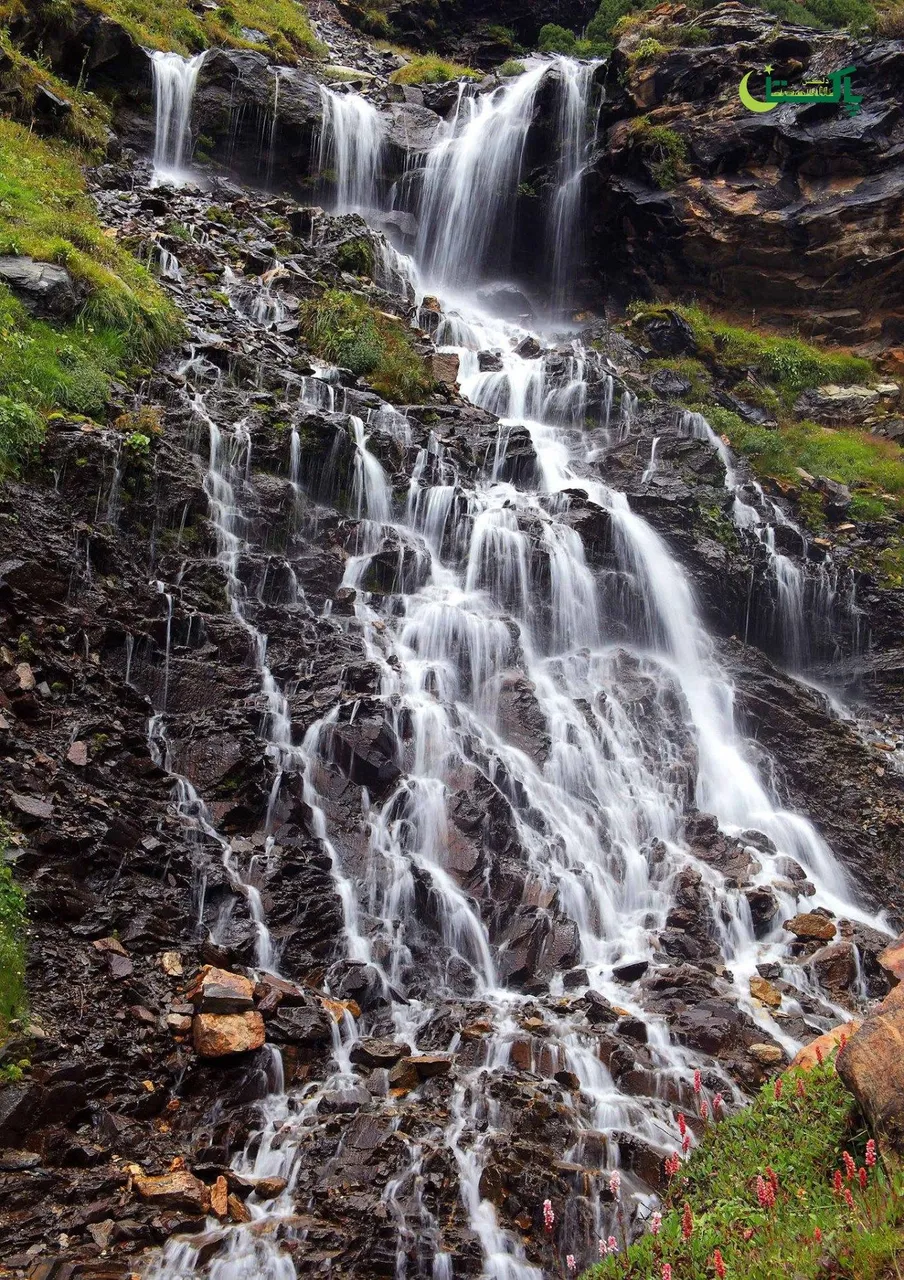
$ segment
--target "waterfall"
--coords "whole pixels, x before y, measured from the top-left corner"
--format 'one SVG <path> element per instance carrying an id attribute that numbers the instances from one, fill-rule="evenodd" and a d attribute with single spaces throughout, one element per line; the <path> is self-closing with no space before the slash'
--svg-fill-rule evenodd
<path id="1" fill-rule="evenodd" d="M 323 114 L 323 123 L 318 158 L 318 167 L 322 183 L 332 194 L 335 210 L 341 213 L 374 211 L 378 205 L 378 187 L 384 142 L 383 119 L 373 104 L 356 93 L 340 93 L 320 85 Z"/>
<path id="2" fill-rule="evenodd" d="M 415 257 L 425 277 L 439 286 L 460 287 L 503 274 L 510 268 L 515 207 L 524 173 L 530 131 L 542 93 L 549 85 L 555 97 L 555 122 L 559 146 L 554 195 L 549 215 L 549 270 L 554 302 L 564 302 L 566 281 L 577 244 L 582 173 L 595 128 L 590 116 L 595 63 L 556 58 L 535 62 L 517 80 L 488 94 L 475 96 L 464 81 L 445 137 L 428 155 L 419 207 L 420 229 Z"/>
<path id="3" fill-rule="evenodd" d="M 156 114 L 154 165 L 157 180 L 178 181 L 184 179 L 184 167 L 186 156 L 191 148 L 191 110 L 199 74 L 206 56 L 204 52 L 187 59 L 176 53 L 156 51 L 151 54 Z"/>
<path id="4" fill-rule="evenodd" d="M 300 779 L 308 829 L 328 859 L 342 913 L 345 956 L 369 966 L 386 1001 L 377 1033 L 415 1048 L 463 1048 L 448 1009 L 480 1020 L 481 1034 L 462 1056 L 445 1117 L 435 1094 L 419 1116 L 416 1142 L 404 1133 L 404 1099 L 370 1097 L 408 1154 L 382 1195 L 386 1217 L 395 1226 L 398 1280 L 448 1280 L 455 1272 L 443 1221 L 421 1189 L 427 1148 L 446 1155 L 484 1280 L 542 1280 L 543 1275 L 484 1189 L 499 1133 L 519 1122 L 493 1094 L 494 1083 L 513 1071 L 515 1045 L 559 1101 L 568 1160 L 581 1167 L 585 1222 L 573 1252 L 588 1266 L 612 1223 L 600 1164 L 619 1166 L 626 1136 L 661 1154 L 674 1146 L 674 1113 L 700 1062 L 732 1092 L 722 1066 L 677 1042 L 641 984 L 617 976 L 626 959 L 663 972 L 675 963 L 664 942 L 683 876 L 695 875 L 721 984 L 755 1026 L 790 1051 L 796 1036 L 750 995 L 750 982 L 765 964 L 784 983 L 784 1011 L 802 1017 L 816 999 L 824 1021 L 845 1016 L 790 955 L 781 922 L 797 911 L 798 892 L 786 873 L 795 866 L 814 888 L 813 904 L 880 929 L 885 922 L 862 908 L 831 850 L 807 818 L 784 809 L 771 788 L 769 763 L 737 730 L 734 691 L 705 629 L 686 574 L 664 541 L 599 474 L 600 443 L 629 428 L 638 400 L 624 391 L 615 417 L 615 384 L 597 354 L 575 340 L 528 357 L 524 327 L 487 317 L 475 289 L 500 262 L 541 85 L 558 68 L 561 182 L 579 184 L 592 73 L 556 59 L 539 63 L 502 89 L 475 98 L 463 84 L 448 134 L 427 158 L 415 270 L 441 285 L 438 343 L 458 355 L 463 396 L 500 418 L 482 467 L 459 465 L 439 434 L 422 435 L 405 493 L 380 459 L 399 458 L 417 437 L 403 415 L 386 405 L 348 413 L 354 402 L 323 368 L 302 380 L 300 411 L 327 414 L 350 463 L 329 496 L 345 513 L 348 536 L 342 588 L 355 599 L 349 624 L 376 674 L 384 720 L 398 743 L 399 776 L 383 792 L 362 790 L 355 849 L 349 850 L 328 786 L 338 733 L 366 701 L 347 688 L 294 745 L 288 700 L 266 662 L 266 639 L 249 618 L 239 567 L 254 551 L 242 504 L 254 446 L 246 424 L 217 425 L 216 387 L 194 404 L 210 441 L 205 485 L 231 608 L 250 639 L 267 711 L 261 737 L 274 772 L 266 823 L 275 821 L 283 779 Z M 172 1240 L 153 1265 L 151 1280 L 289 1280 L 302 1273 L 305 1232 L 293 1192 L 311 1142 L 339 1185 L 344 1137 L 339 1118 L 317 1119 L 321 1099 L 359 1085 L 349 1054 L 357 1037 L 373 1033 L 366 1013 L 336 1025 L 329 1078 L 270 1095 L 235 1169 L 241 1177 L 283 1176 L 288 1188 L 267 1208 L 250 1198 L 251 1225 L 232 1228 L 209 1269 L 192 1246 Z M 377 200 L 382 136 L 376 110 L 361 97 L 325 91 L 321 168 L 334 166 L 337 207 L 368 209 Z M 651 1082 L 624 1092 L 601 1058 L 599 1041 L 560 999 L 565 968 L 574 975 L 569 994 L 598 992 L 645 1025 Z M 694 808 L 713 818 L 752 866 L 750 884 L 774 895 L 775 916 L 756 928 L 742 883 L 704 859 L 686 827 Z M 704 421 L 690 417 L 682 429 L 707 439 L 722 455 L 737 525 L 757 529 L 765 522 L 739 489 L 730 453 Z M 526 991 L 517 915 L 529 909 L 547 967 L 534 963 L 535 999 Z M 551 257 L 564 264 L 577 198 L 572 191 L 553 203 Z M 514 679 L 536 713 L 538 751 L 524 745 L 506 700 Z M 297 498 L 307 484 L 298 428 L 287 432 L 285 470 Z M 368 591 L 368 571 L 389 546 L 399 554 L 391 592 Z M 583 518 L 608 533 L 605 565 L 595 562 L 578 527 Z M 530 441 L 532 465 L 511 473 L 511 442 Z M 626 1168 L 623 1194 L 649 1204 L 650 1190 Z M 580 1105 L 558 1080 L 578 1081 Z M 493 369 L 481 369 L 479 352 L 494 352 Z M 659 465 L 653 441 L 645 483 Z M 298 1245 L 299 1271 L 282 1245 Z M 493 884 L 497 857 L 507 879 Z M 315 1222 L 314 1193 L 303 1210 Z"/>

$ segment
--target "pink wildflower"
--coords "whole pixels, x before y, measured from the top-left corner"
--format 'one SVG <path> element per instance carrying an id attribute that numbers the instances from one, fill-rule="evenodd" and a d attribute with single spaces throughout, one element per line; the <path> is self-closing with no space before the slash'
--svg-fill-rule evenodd
<path id="1" fill-rule="evenodd" d="M 702 1083 L 701 1072 L 699 1069 L 695 1069 L 694 1073 L 693 1082 L 694 1094 L 700 1095 L 702 1088 Z"/>
<path id="2" fill-rule="evenodd" d="M 681 1229 L 683 1238 L 688 1241 L 691 1237 L 693 1232 L 693 1216 L 689 1203 L 685 1202 L 681 1223 Z"/>
<path id="3" fill-rule="evenodd" d="M 876 1143 L 874 1139 L 870 1138 L 866 1143 L 865 1163 L 867 1167 L 872 1167 L 876 1165 L 877 1161 Z"/>
<path id="4" fill-rule="evenodd" d="M 706 1100 L 702 1098 L 699 1109 L 701 1118 L 707 1120 L 709 1113 L 709 1108 Z"/>
<path id="5" fill-rule="evenodd" d="M 677 1117 L 677 1121 L 679 1132 L 682 1138 L 686 1135 L 687 1129 L 686 1119 L 683 1113 L 679 1113 Z"/>
<path id="6" fill-rule="evenodd" d="M 661 1229 L 662 1221 L 662 1213 L 657 1211 L 652 1214 L 650 1222 L 650 1232 L 654 1237 L 658 1236 Z"/>
<path id="7" fill-rule="evenodd" d="M 544 1228 L 547 1233 L 552 1232 L 555 1220 L 555 1217 L 551 1201 L 547 1198 L 543 1203 L 543 1216 Z"/>
<path id="8" fill-rule="evenodd" d="M 566 1265 L 569 1272 L 576 1272 L 576 1261 L 574 1255 L 569 1254 L 566 1258 Z"/>
<path id="9" fill-rule="evenodd" d="M 843 1159 L 845 1170 L 846 1180 L 850 1182 L 856 1175 L 856 1164 L 848 1151 L 843 1151 Z"/>
<path id="10" fill-rule="evenodd" d="M 661 1280 L 672 1280 L 672 1268 L 670 1264 L 664 1263 L 662 1267 L 661 1276 Z"/>
<path id="11" fill-rule="evenodd" d="M 814 1239 L 816 1243 L 820 1243 L 822 1239 L 822 1234 L 821 1229 L 817 1226 L 814 1231 Z"/>
<path id="12" fill-rule="evenodd" d="M 618 1170 L 614 1170 L 610 1175 L 609 1180 L 609 1190 L 614 1199 L 618 1199 L 621 1185 L 621 1177 Z"/>
<path id="13" fill-rule="evenodd" d="M 713 1096 L 712 1103 L 712 1109 L 714 1118 L 720 1118 L 721 1116 L 724 1100 L 722 1092 L 718 1092 Z"/>
<path id="14" fill-rule="evenodd" d="M 685 1156 L 689 1153 L 691 1145 L 690 1133 L 685 1133 L 682 1142 L 682 1151 Z"/>
<path id="15" fill-rule="evenodd" d="M 606 1241 L 600 1238 L 598 1248 L 599 1246 L 599 1255 L 600 1259 L 604 1259 L 607 1255 L 608 1251 Z"/>
<path id="16" fill-rule="evenodd" d="M 815 1053 L 817 1060 L 820 1065 L 823 1065 L 824 1061 L 824 1055 L 821 1046 L 817 1044 L 815 1047 Z"/>
<path id="17" fill-rule="evenodd" d="M 803 1078 L 802 1076 L 797 1078 L 796 1089 L 796 1096 L 801 1099 L 805 1097 L 805 1087 Z"/>
<path id="18" fill-rule="evenodd" d="M 758 1174 L 756 1184 L 757 1198 L 761 1207 L 767 1211 L 773 1207 L 775 1203 L 775 1189 L 771 1182 Z"/>
<path id="19" fill-rule="evenodd" d="M 865 1167 L 861 1167 L 858 1172 L 859 1184 L 862 1191 L 865 1191 L 867 1187 L 868 1175 Z"/>
<path id="20" fill-rule="evenodd" d="M 674 1177 L 677 1173 L 680 1167 L 680 1159 L 678 1153 L 676 1152 L 665 1159 L 664 1166 L 666 1175 L 670 1178 Z"/>
<path id="21" fill-rule="evenodd" d="M 716 1248 L 713 1254 L 713 1267 L 719 1280 L 725 1280 L 726 1272 L 726 1267 L 720 1250 Z"/>
<path id="22" fill-rule="evenodd" d="M 608 1238 L 608 1252 L 613 1255 L 618 1253 L 618 1244 L 615 1236 L 610 1235 Z"/>
<path id="23" fill-rule="evenodd" d="M 777 1101 L 781 1099 L 783 1086 L 783 1082 L 781 1076 L 774 1081 L 774 1096 Z"/>
<path id="24" fill-rule="evenodd" d="M 836 1195 L 840 1195 L 842 1190 L 842 1176 L 841 1171 L 836 1169 L 833 1176 L 833 1190 Z"/>
<path id="25" fill-rule="evenodd" d="M 849 1187 L 844 1187 L 844 1199 L 849 1209 L 853 1211 L 855 1206 L 852 1194 Z"/>
<path id="26" fill-rule="evenodd" d="M 779 1187 L 778 1177 L 774 1170 L 768 1165 L 766 1169 L 766 1174 L 771 1184 L 774 1191 L 777 1192 Z"/>

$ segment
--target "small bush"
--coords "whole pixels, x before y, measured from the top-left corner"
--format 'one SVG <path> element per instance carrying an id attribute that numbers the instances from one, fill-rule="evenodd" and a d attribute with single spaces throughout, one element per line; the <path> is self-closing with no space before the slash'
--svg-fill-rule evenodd
<path id="1" fill-rule="evenodd" d="M 585 34 L 588 39 L 598 41 L 609 41 L 612 37 L 617 23 L 637 8 L 636 0 L 603 0 L 596 14 L 587 26 Z"/>
<path id="2" fill-rule="evenodd" d="M 503 78 L 509 78 L 518 76 L 524 73 L 526 68 L 524 63 L 514 59 L 508 59 L 499 66 L 497 74 Z"/>
<path id="3" fill-rule="evenodd" d="M 482 79 L 482 72 L 458 64 L 434 54 L 413 55 L 405 65 L 391 74 L 390 81 L 397 84 L 412 85 L 442 83 L 465 78 Z"/>
<path id="4" fill-rule="evenodd" d="M 433 391 L 433 381 L 423 360 L 414 349 L 408 332 L 401 322 L 378 311 L 364 300 L 350 293 L 330 288 L 319 298 L 309 299 L 300 307 L 299 320 L 303 334 L 312 351 L 329 362 L 349 369 L 357 376 L 365 377 L 376 392 L 392 402 L 415 402 Z"/>
<path id="5" fill-rule="evenodd" d="M 638 66 L 648 64 L 655 61 L 658 57 L 666 51 L 664 46 L 658 39 L 647 37 L 640 41 L 634 50 L 628 55 L 629 63 Z"/>
<path id="6" fill-rule="evenodd" d="M 573 32 L 557 24 L 549 23 L 541 28 L 538 38 L 538 50 L 547 53 L 574 54 L 577 38 Z"/>

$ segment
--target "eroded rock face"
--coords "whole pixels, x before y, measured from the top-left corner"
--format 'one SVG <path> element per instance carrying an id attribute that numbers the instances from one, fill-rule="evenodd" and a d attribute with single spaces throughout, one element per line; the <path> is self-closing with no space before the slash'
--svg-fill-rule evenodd
<path id="1" fill-rule="evenodd" d="M 51 263 L 36 261 L 29 257 L 2 256 L 0 260 L 0 282 L 15 295 L 30 314 L 38 318 L 59 320 L 64 321 L 72 318 L 83 300 L 85 291 L 79 289 L 69 272 L 63 267 Z"/>
<path id="2" fill-rule="evenodd" d="M 674 49 L 637 68 L 630 65 L 631 36 L 620 39 L 610 62 L 596 186 L 588 205 L 601 255 L 598 268 L 611 280 L 682 294 L 692 287 L 699 296 L 736 305 L 743 298 L 763 321 L 799 326 L 801 332 L 851 343 L 877 339 L 893 346 L 903 333 L 901 229 L 904 191 L 899 147 L 887 141 L 902 136 L 897 87 L 904 73 L 904 43 L 895 40 L 864 46 L 805 28 L 776 28 L 769 16 L 729 4 L 683 20 L 706 28 L 711 37 L 707 47 Z M 856 91 L 864 97 L 860 112 L 851 119 L 835 107 L 801 105 L 753 116 L 739 102 L 738 87 L 743 75 L 769 61 L 785 77 L 856 64 Z M 687 152 L 687 168 L 660 190 L 631 120 L 642 115 L 680 135 Z"/>

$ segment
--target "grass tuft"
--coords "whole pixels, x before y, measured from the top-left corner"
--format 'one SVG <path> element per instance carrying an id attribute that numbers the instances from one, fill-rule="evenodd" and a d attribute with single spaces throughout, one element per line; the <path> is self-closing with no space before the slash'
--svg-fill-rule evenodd
<path id="1" fill-rule="evenodd" d="M 351 370 L 357 376 L 365 377 L 377 393 L 393 403 L 417 402 L 434 390 L 433 380 L 424 361 L 414 349 L 408 332 L 401 322 L 378 311 L 363 299 L 350 293 L 330 288 L 319 298 L 307 300 L 298 311 L 302 332 L 312 351 L 329 362 Z"/>
<path id="2" fill-rule="evenodd" d="M 443 83 L 464 78 L 481 79 L 484 73 L 459 64 L 435 54 L 416 54 L 402 67 L 393 72 L 390 78 L 391 82 L 404 85 L 413 85 Z"/>
<path id="3" fill-rule="evenodd" d="M 226 0 L 215 10 L 194 12 L 183 0 L 81 0 L 85 7 L 108 17 L 120 24 L 136 42 L 148 48 L 167 50 L 187 54 L 218 45 L 256 49 L 275 55 L 284 62 L 296 62 L 299 57 L 324 57 L 327 49 L 315 36 L 304 7 L 293 0 Z M 36 16 L 66 26 L 67 0 L 37 0 L 29 6 Z M 21 16 L 21 0 L 0 0 L 0 22 Z M 264 40 L 243 36 L 243 29 L 260 32 Z"/>

